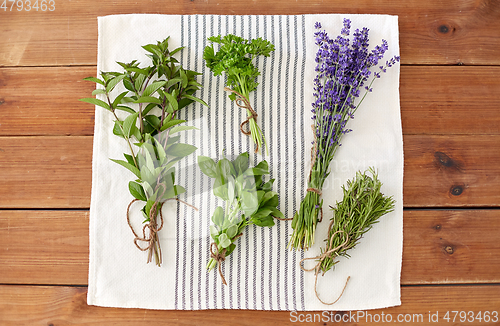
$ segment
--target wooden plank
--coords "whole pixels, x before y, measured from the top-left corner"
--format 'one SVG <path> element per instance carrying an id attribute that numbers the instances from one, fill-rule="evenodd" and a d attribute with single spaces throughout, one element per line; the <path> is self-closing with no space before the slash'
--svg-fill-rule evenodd
<path id="1" fill-rule="evenodd" d="M 404 212 L 404 235 L 403 264 L 401 282 L 406 285 L 424 284 L 461 283 L 500 283 L 500 261 L 494 257 L 500 256 L 500 245 L 498 241 L 498 233 L 500 229 L 500 210 L 420 210 Z M 0 211 L 0 284 L 71 284 L 86 285 L 88 273 L 88 211 L 14 211 Z"/>
<path id="2" fill-rule="evenodd" d="M 120 2 L 118 8 L 115 3 L 101 2 L 97 3 L 88 1 L 67 2 L 57 1 L 54 12 L 47 10 L 43 12 L 8 10 L 1 13 L 0 36 L 4 44 L 0 51 L 0 66 L 82 65 L 80 64 L 96 64 L 97 46 L 97 16 L 132 13 L 177 14 L 292 14 L 321 13 L 390 14 L 399 16 L 401 52 L 403 64 L 500 64 L 500 13 L 500 4 L 496 1 L 469 1 L 465 0 L 453 2 L 426 0 L 411 3 L 387 0 L 383 1 L 351 1 L 331 0 L 327 2 L 320 0 L 290 2 L 285 0 L 273 1 L 256 0 L 249 3 L 243 0 L 199 1 L 156 1 L 140 2 L 128 0 Z"/>
<path id="3" fill-rule="evenodd" d="M 32 211 L 2 210 L 0 216 L 0 283 L 31 284 L 73 284 L 86 285 L 88 277 L 89 235 L 89 215 L 88 211 Z"/>
<path id="4" fill-rule="evenodd" d="M 500 79 L 500 67 L 474 67 L 456 66 L 446 67 L 401 66 L 401 84 L 400 91 L 403 134 L 500 134 Z M 96 67 L 61 67 L 59 68 L 0 68 L 0 136 L 45 135 L 92 135 L 94 124 L 94 106 L 78 101 L 79 98 L 90 97 L 95 85 L 81 80 L 85 77 L 96 75 Z M 38 86 L 32 88 L 32 83 Z"/>
<path id="5" fill-rule="evenodd" d="M 402 284 L 451 283 L 500 283 L 500 253 L 500 244 L 498 240 L 500 229 L 500 210 L 404 210 L 404 240 L 402 274 Z"/>
<path id="6" fill-rule="evenodd" d="M 491 135 L 421 136 L 409 136 L 404 136 L 405 166 L 404 184 L 403 188 L 404 196 L 404 206 L 409 207 L 436 207 L 443 206 L 447 207 L 484 206 L 500 206 L 500 137 Z"/>
<path id="7" fill-rule="evenodd" d="M 476 207 L 485 206 L 496 207 L 500 206 L 500 135 L 460 135 L 452 136 L 406 135 L 404 139 L 405 162 L 404 193 L 404 206 L 409 207 Z M 90 202 L 92 144 L 93 137 L 0 137 L 0 166 L 2 170 L 4 187 L 0 188 L 0 208 L 89 208 Z"/>
<path id="8" fill-rule="evenodd" d="M 9 136 L 22 135 L 93 135 L 95 110 L 94 106 L 78 101 L 78 98 L 91 97 L 91 93 L 95 88 L 95 84 L 83 81 L 83 78 L 96 75 L 96 67 L 61 67 L 57 68 L 32 68 L 12 69 L 8 68 L 0 69 L 0 107 L 1 135 Z"/>
<path id="9" fill-rule="evenodd" d="M 402 306 L 366 311 L 338 312 L 338 316 L 333 312 L 306 312 L 231 310 L 185 311 L 172 311 L 106 308 L 86 305 L 86 288 L 79 287 L 12 286 L 4 285 L 0 287 L 0 321 L 4 326 L 43 325 L 59 326 L 79 324 L 92 325 L 145 325 L 149 324 L 164 325 L 293 325 L 300 321 L 316 325 L 336 324 L 345 325 L 378 325 L 390 321 L 406 325 L 423 325 L 427 324 L 440 325 L 456 325 L 471 324 L 467 319 L 471 310 L 475 324 L 499 325 L 500 285 L 482 286 L 436 286 L 402 287 Z M 480 311 L 482 318 L 487 310 L 489 323 L 475 319 Z M 457 317 L 452 311 L 465 311 L 465 317 L 462 323 L 458 312 Z M 443 318 L 449 310 L 448 321 Z M 313 314 L 317 314 L 316 321 Z M 436 323 L 432 322 L 436 316 Z"/>
<path id="10" fill-rule="evenodd" d="M 0 166 L 2 173 L 3 187 L 0 187 L 0 208 L 27 208 L 31 207 L 42 208 L 88 208 L 90 200 L 92 145 L 93 137 L 2 137 L 0 141 Z"/>
<path id="11" fill-rule="evenodd" d="M 463 66 L 445 67 L 401 66 L 400 97 L 403 132 L 405 135 L 412 134 L 500 134 L 500 78 L 500 67 L 467 67 Z"/>

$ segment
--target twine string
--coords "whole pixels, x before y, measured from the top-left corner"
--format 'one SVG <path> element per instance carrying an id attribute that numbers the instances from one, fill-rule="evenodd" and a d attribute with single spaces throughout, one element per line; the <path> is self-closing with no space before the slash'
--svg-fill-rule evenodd
<path id="1" fill-rule="evenodd" d="M 217 261 L 218 266 L 218 270 L 222 280 L 223 285 L 227 285 L 227 283 L 224 276 L 222 272 L 221 263 L 226 260 L 224 259 L 226 258 L 225 254 L 227 249 L 225 248 L 221 251 L 219 251 L 219 249 L 216 243 L 212 242 L 209 249 L 210 249 L 211 258 L 212 258 Z M 234 240 L 235 240 L 243 235 L 242 232 L 234 237 L 232 241 L 234 242 Z M 213 248 L 214 246 L 217 253 L 214 252 Z"/>
<path id="2" fill-rule="evenodd" d="M 309 257 L 301 259 L 299 263 L 300 268 L 304 271 L 315 271 L 315 284 L 314 288 L 315 290 L 315 294 L 319 301 L 326 305 L 332 305 L 336 303 L 342 296 L 344 292 L 348 282 L 350 279 L 350 275 L 347 279 L 344 286 L 342 291 L 335 301 L 328 303 L 322 300 L 319 295 L 317 289 L 317 285 L 318 275 L 320 271 L 321 265 L 325 259 L 329 257 L 332 254 L 345 247 L 349 240 L 348 234 L 343 230 L 339 230 L 334 232 L 328 241 L 328 245 L 325 251 L 321 255 L 314 257 Z M 338 233 L 344 233 L 346 237 L 345 241 L 337 247 L 333 248 L 333 242 L 334 236 Z M 307 260 L 319 260 L 312 268 L 305 268 L 302 263 Z M 329 232 L 334 221 L 332 220 L 329 227 Z"/>
<path id="3" fill-rule="evenodd" d="M 142 227 L 142 237 L 138 235 L 131 223 L 130 218 L 130 209 L 133 203 L 140 200 L 138 199 L 133 199 L 128 205 L 126 214 L 127 220 L 128 225 L 135 237 L 133 241 L 135 245 L 139 250 L 143 251 L 147 251 L 149 250 L 147 263 L 151 262 L 155 244 L 158 249 L 158 254 L 159 260 L 158 264 L 161 264 L 161 249 L 158 237 L 158 232 L 162 229 L 164 225 L 164 221 L 161 209 L 158 209 L 159 202 L 155 202 L 152 206 L 150 212 L 150 221 Z M 170 200 L 176 200 L 188 206 L 197 211 L 199 209 L 188 203 L 177 198 L 171 198 Z M 160 223 L 159 228 L 156 222 L 156 217 L 159 212 L 160 219 Z M 148 244 L 144 247 L 140 245 L 141 242 Z M 146 235 L 146 229 L 149 229 L 149 235 Z"/>
<path id="4" fill-rule="evenodd" d="M 219 250 L 216 243 L 212 242 L 210 246 L 210 248 L 211 258 L 212 258 L 217 261 L 218 266 L 218 270 L 222 280 L 223 285 L 227 285 L 227 283 L 221 269 L 221 263 L 226 260 L 225 259 L 226 248 L 225 248 L 221 251 L 219 251 Z M 213 249 L 214 245 L 217 253 L 214 253 Z"/>
<path id="5" fill-rule="evenodd" d="M 224 91 L 233 92 L 236 96 L 235 102 L 238 107 L 248 110 L 250 114 L 240 125 L 240 131 L 244 134 L 248 136 L 252 135 L 251 134 L 251 130 L 249 126 L 250 120 L 250 119 L 254 119 L 256 122 L 258 115 L 254 109 L 251 106 L 250 102 L 243 95 L 238 92 L 227 87 L 226 88 L 225 86 Z M 255 150 L 256 154 L 257 153 L 259 148 L 257 143 L 257 147 Z"/>

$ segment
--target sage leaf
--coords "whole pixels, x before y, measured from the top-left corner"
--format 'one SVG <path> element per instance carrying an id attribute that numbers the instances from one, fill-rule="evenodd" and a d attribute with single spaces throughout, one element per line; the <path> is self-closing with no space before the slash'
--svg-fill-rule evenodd
<path id="1" fill-rule="evenodd" d="M 217 226 L 221 229 L 224 221 L 224 211 L 222 207 L 218 206 L 215 210 L 212 216 L 212 222 Z"/>
<path id="2" fill-rule="evenodd" d="M 178 157 L 184 157 L 190 155 L 198 148 L 192 145 L 180 143 L 176 143 L 171 145 L 166 152 L 167 154 L 168 155 Z"/>
<path id="3" fill-rule="evenodd" d="M 229 247 L 231 244 L 232 243 L 228 236 L 224 233 L 222 233 L 219 237 L 219 248 L 222 249 Z"/>
<path id="4" fill-rule="evenodd" d="M 198 164 L 200 168 L 203 173 L 211 178 L 216 178 L 217 176 L 217 168 L 216 164 L 212 158 L 204 156 L 198 156 Z"/>
<path id="5" fill-rule="evenodd" d="M 237 235 L 238 227 L 238 226 L 234 224 L 230 226 L 226 229 L 226 231 L 227 237 L 231 239 L 235 237 Z"/>
<path id="6" fill-rule="evenodd" d="M 243 191 L 241 195 L 241 208 L 243 211 L 245 215 L 250 216 L 257 210 L 259 206 L 258 204 L 257 195 L 255 192 Z"/>

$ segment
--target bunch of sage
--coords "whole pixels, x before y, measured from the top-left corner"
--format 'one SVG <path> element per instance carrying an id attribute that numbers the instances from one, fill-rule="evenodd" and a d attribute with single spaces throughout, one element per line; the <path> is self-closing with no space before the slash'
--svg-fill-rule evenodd
<path id="1" fill-rule="evenodd" d="M 395 200 L 391 197 L 385 196 L 381 191 L 382 184 L 378 178 L 377 174 L 373 168 L 369 168 L 365 173 L 357 172 L 354 180 L 347 181 L 347 186 L 342 186 L 343 194 L 343 199 L 332 209 L 334 213 L 329 226 L 326 242 L 326 247 L 321 249 L 321 254 L 316 257 L 302 259 L 299 266 L 305 271 L 315 271 L 315 292 L 318 299 L 324 304 L 331 305 L 338 301 L 344 292 L 345 288 L 335 302 L 327 303 L 320 299 L 317 290 L 317 278 L 320 271 L 324 274 L 331 269 L 339 262 L 334 260 L 338 257 L 350 257 L 348 251 L 356 246 L 364 234 L 370 230 L 380 217 L 394 210 Z M 317 260 L 316 264 L 313 268 L 307 269 L 301 265 L 306 260 Z M 366 173 L 370 171 L 371 177 Z"/>
<path id="2" fill-rule="evenodd" d="M 92 77 L 84 78 L 88 81 L 95 82 L 98 88 L 91 94 L 101 98 L 85 98 L 81 100 L 101 107 L 111 112 L 114 118 L 113 133 L 127 142 L 130 153 L 124 153 L 125 160 L 111 159 L 131 171 L 137 179 L 128 183 L 129 191 L 134 198 L 127 207 L 127 221 L 135 237 L 134 243 L 141 251 L 148 251 L 148 263 L 155 257 L 156 264 L 160 267 L 162 260 L 161 249 L 157 233 L 163 227 L 162 207 L 166 200 L 179 200 L 177 196 L 186 190 L 175 183 L 175 163 L 194 152 L 197 148 L 192 145 L 181 143 L 178 132 L 197 128 L 179 125 L 187 121 L 176 118 L 178 111 L 196 101 L 204 105 L 207 103 L 193 95 L 202 86 L 196 80 L 197 72 L 184 69 L 174 56 L 182 47 L 169 51 L 168 46 L 169 37 L 159 43 L 142 46 L 151 62 L 147 67 L 141 67 L 137 59 L 129 63 L 117 63 L 123 68 L 123 72 L 100 72 L 100 78 Z M 145 202 L 142 211 L 144 218 L 142 236 L 135 231 L 129 220 L 129 211 L 132 204 L 137 201 Z M 123 85 L 125 90 L 115 96 L 113 91 L 117 85 Z M 118 111 L 124 111 L 126 116 L 122 118 Z M 147 244 L 141 246 L 140 242 Z"/>
<path id="3" fill-rule="evenodd" d="M 219 206 L 215 210 L 212 217 L 213 225 L 210 226 L 210 233 L 213 241 L 210 248 L 211 256 L 206 267 L 209 271 L 218 265 L 220 274 L 223 284 L 227 284 L 221 269 L 221 264 L 234 250 L 236 246 L 235 242 L 242 234 L 243 229 L 247 226 L 252 224 L 263 227 L 270 227 L 274 225 L 274 218 L 284 219 L 284 215 L 278 210 L 279 198 L 277 193 L 272 190 L 274 179 L 264 182 L 262 176 L 269 174 L 268 163 L 264 160 L 251 169 L 249 166 L 249 153 L 241 153 L 233 162 L 224 157 L 216 163 L 212 158 L 204 156 L 198 156 L 198 163 L 201 170 L 204 174 L 214 179 L 213 194 L 226 202 L 225 209 Z"/>

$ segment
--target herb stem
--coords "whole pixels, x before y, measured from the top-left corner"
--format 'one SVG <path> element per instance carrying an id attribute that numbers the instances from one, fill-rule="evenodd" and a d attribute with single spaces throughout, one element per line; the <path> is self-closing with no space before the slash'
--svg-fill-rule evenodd
<path id="1" fill-rule="evenodd" d="M 126 141 L 131 152 L 131 155 L 133 159 L 135 167 L 139 169 L 139 166 L 136 160 L 134 152 L 132 146 L 130 142 L 130 138 L 129 137 L 125 135 L 124 130 L 122 125 L 118 124 L 122 133 L 123 134 Z M 116 120 L 116 121 L 120 121 L 116 114 L 115 109 L 112 105 L 112 104 L 109 97 L 109 93 L 106 93 L 107 100 L 111 110 Z"/>

